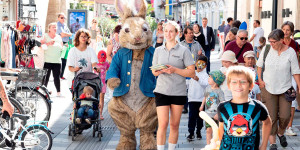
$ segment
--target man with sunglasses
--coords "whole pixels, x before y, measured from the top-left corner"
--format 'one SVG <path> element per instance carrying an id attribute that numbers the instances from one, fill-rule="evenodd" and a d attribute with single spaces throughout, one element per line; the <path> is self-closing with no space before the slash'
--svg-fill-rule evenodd
<path id="1" fill-rule="evenodd" d="M 65 23 L 66 18 L 65 17 L 64 13 L 59 13 L 58 16 L 57 29 L 56 34 L 60 35 L 62 39 L 64 46 L 67 46 L 68 40 L 69 42 L 69 37 L 73 35 L 72 34 L 69 29 Z M 65 78 L 63 76 L 66 64 L 66 60 L 65 58 L 61 58 L 62 62 L 62 66 L 61 71 L 60 78 L 64 80 Z"/>
<path id="2" fill-rule="evenodd" d="M 236 37 L 236 40 L 233 41 L 227 44 L 226 48 L 225 46 L 225 51 L 230 50 L 234 52 L 238 61 L 238 63 L 245 63 L 244 59 L 243 58 L 243 54 L 248 51 L 253 51 L 253 47 L 252 46 L 248 41 L 248 32 L 245 30 L 239 30 Z"/>

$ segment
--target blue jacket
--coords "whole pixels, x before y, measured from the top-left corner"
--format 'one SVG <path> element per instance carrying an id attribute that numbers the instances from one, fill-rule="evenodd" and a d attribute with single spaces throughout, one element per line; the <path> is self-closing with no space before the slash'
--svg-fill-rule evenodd
<path id="1" fill-rule="evenodd" d="M 121 81 L 120 85 L 114 89 L 113 96 L 116 97 L 124 95 L 129 92 L 131 81 L 131 76 L 132 50 L 126 48 L 122 48 L 115 54 L 113 58 L 110 66 L 107 72 L 106 77 L 106 83 L 108 79 L 115 78 L 119 78 Z M 153 91 L 155 89 L 156 83 L 156 79 L 149 67 L 152 66 L 152 62 L 154 51 L 155 50 L 153 47 L 149 47 L 145 52 L 144 59 L 141 71 L 141 77 L 139 85 L 140 89 L 145 96 L 150 97 L 155 97 Z"/>

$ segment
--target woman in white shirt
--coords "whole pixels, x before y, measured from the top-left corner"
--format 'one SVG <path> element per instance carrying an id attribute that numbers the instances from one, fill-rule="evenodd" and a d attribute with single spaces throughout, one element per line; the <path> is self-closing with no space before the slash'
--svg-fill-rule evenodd
<path id="1" fill-rule="evenodd" d="M 98 61 L 97 58 L 95 51 L 90 47 L 87 46 L 90 44 L 90 39 L 91 37 L 88 30 L 81 28 L 76 33 L 74 41 L 74 47 L 70 51 L 68 55 L 67 61 L 67 65 L 70 71 L 73 72 L 78 72 L 81 68 L 82 70 L 80 71 L 87 72 L 91 72 L 93 71 L 93 67 L 96 67 Z"/>
<path id="2" fill-rule="evenodd" d="M 282 146 L 282 147 L 286 147 L 288 144 L 284 135 L 285 131 L 290 119 L 291 106 L 291 102 L 287 101 L 284 94 L 288 89 L 292 87 L 292 74 L 295 79 L 299 88 L 300 85 L 300 71 L 299 67 L 296 53 L 294 49 L 288 46 L 283 44 L 284 35 L 283 31 L 279 29 L 275 29 L 269 34 L 268 39 L 271 47 L 266 57 L 264 63 L 264 58 L 265 48 L 261 53 L 259 59 L 257 63 L 258 69 L 258 79 L 261 90 L 262 96 L 262 101 L 266 106 L 268 110 L 272 120 L 272 129 L 271 134 L 269 138 L 270 144 L 270 149 L 277 149 L 276 140 L 276 133 L 278 137 Z M 279 127 L 278 129 L 277 120 L 279 120 Z M 264 65 L 264 70 L 262 75 L 262 68 Z"/>

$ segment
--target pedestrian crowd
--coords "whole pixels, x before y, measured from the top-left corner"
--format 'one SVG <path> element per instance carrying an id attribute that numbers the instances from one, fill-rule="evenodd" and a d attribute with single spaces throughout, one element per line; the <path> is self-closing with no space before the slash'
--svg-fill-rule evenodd
<path id="1" fill-rule="evenodd" d="M 253 35 L 249 35 L 246 24 L 231 18 L 227 18 L 227 25 L 224 20 L 218 29 L 218 34 L 224 33 L 224 44 L 221 57 L 222 67 L 217 70 L 211 71 L 210 55 L 215 50 L 216 36 L 212 27 L 208 26 L 208 19 L 203 17 L 201 26 L 195 22 L 192 26 L 188 21 L 183 27 L 174 21 L 167 21 L 158 22 L 157 27 L 152 36 L 152 46 L 156 48 L 153 55 L 152 66 L 164 64 L 166 68 L 152 71 L 156 84 L 154 91 L 158 123 L 156 135 L 157 143 L 157 149 L 163 150 L 166 142 L 166 134 L 168 125 L 170 124 L 170 133 L 168 142 L 169 150 L 175 149 L 179 134 L 179 126 L 182 113 L 188 113 L 189 119 L 187 140 L 202 139 L 201 130 L 205 125 L 206 133 L 206 143 L 209 145 L 213 139 L 213 127 L 198 116 L 200 111 L 205 111 L 219 126 L 220 149 L 266 149 L 268 144 L 271 150 L 277 150 L 276 138 L 278 138 L 282 147 L 288 147 L 286 136 L 297 136 L 292 127 L 294 114 L 298 107 L 297 101 L 300 102 L 299 93 L 300 89 L 299 48 L 300 32 L 296 33 L 293 22 L 288 21 L 284 22 L 280 29 L 275 29 L 265 37 L 264 29 L 260 25 L 260 20 L 255 20 L 253 25 L 254 29 Z M 60 79 L 64 79 L 64 68 L 75 75 L 82 71 L 94 72 L 99 74 L 103 83 L 100 96 L 100 118 L 104 119 L 102 114 L 106 89 L 106 73 L 111 63 L 119 58 L 118 51 L 121 47 L 119 36 L 120 32 L 127 32 L 127 29 L 122 29 L 122 25 L 117 25 L 112 33 L 107 49 L 97 49 L 96 37 L 98 33 L 97 20 L 93 18 L 92 25 L 89 30 L 81 28 L 76 33 L 74 37 L 74 47 L 70 49 L 66 57 L 61 57 L 61 49 L 69 44 L 70 31 L 64 22 L 66 16 L 61 13 L 58 17 L 58 22 L 48 24 L 48 31 L 40 42 L 48 47 L 44 52 L 44 68 L 48 70 L 44 83 L 47 87 L 51 71 L 52 71 L 54 82 L 57 92 L 57 96 L 62 96 L 60 92 Z M 92 105 L 88 103 L 80 109 L 76 122 L 81 123 L 86 105 Z M 91 97 L 92 89 L 86 87 L 82 96 Z M 91 122 L 94 113 L 91 109 L 85 122 Z M 72 77 L 67 77 L 69 81 Z M 114 58 L 115 54 L 118 58 Z"/>

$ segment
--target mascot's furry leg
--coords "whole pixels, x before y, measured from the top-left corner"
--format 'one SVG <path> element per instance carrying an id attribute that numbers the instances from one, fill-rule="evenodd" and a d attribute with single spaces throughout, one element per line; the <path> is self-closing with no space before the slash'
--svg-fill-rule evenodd
<path id="1" fill-rule="evenodd" d="M 149 150 L 156 149 L 156 141 L 154 137 L 154 132 L 156 128 L 158 122 L 156 112 L 155 102 L 154 98 L 149 98 L 149 103 L 145 104 L 137 113 L 135 112 L 122 102 L 122 97 L 113 97 L 111 101 L 108 104 L 108 110 L 116 125 L 120 131 L 120 138 L 119 143 L 116 149 L 119 150 L 132 150 L 136 149 L 136 141 L 135 132 L 138 127 L 140 130 L 140 150 Z"/>
<path id="2" fill-rule="evenodd" d="M 154 132 L 157 126 L 158 121 L 157 118 L 156 108 L 155 103 L 155 99 L 153 98 L 149 98 L 149 103 L 146 103 L 137 113 L 135 121 L 137 128 L 141 129 L 140 130 L 140 149 L 143 150 L 149 150 L 156 149 L 156 140 L 154 137 Z"/>
<path id="3" fill-rule="evenodd" d="M 136 148 L 136 140 L 135 133 L 136 129 L 134 121 L 135 119 L 135 112 L 122 102 L 122 101 L 121 97 L 113 97 L 109 103 L 108 104 L 108 111 L 113 119 L 115 121 L 114 122 L 120 131 L 120 139 L 116 149 L 119 150 L 135 150 Z"/>

